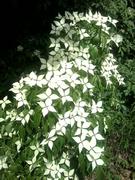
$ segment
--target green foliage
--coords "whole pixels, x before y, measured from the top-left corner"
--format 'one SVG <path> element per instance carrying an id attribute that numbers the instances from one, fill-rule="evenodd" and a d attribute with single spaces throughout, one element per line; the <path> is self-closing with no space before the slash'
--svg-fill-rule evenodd
<path id="1" fill-rule="evenodd" d="M 52 29 L 50 33 L 50 42 L 48 59 L 46 60 L 40 52 L 34 51 L 33 55 L 40 59 L 41 63 L 39 74 L 34 72 L 22 77 L 18 82 L 13 83 L 13 87 L 9 90 L 14 94 L 10 102 L 6 95 L 0 102 L 1 106 L 0 110 L 1 116 L 0 120 L 1 126 L 1 137 L 0 168 L 2 177 L 28 178 L 59 179 L 74 179 L 83 178 L 98 166 L 105 164 L 103 156 L 104 149 L 103 146 L 103 137 L 113 120 L 118 117 L 123 104 L 118 87 L 124 84 L 124 80 L 118 70 L 117 62 L 112 53 L 111 45 L 118 45 L 121 41 L 121 36 L 113 33 L 117 22 L 109 17 L 104 17 L 99 13 L 92 14 L 90 10 L 87 14 L 74 12 L 72 14 L 66 11 L 64 16 L 59 15 L 52 25 Z M 21 54 L 24 47 L 20 46 L 16 49 Z M 99 170 L 96 175 L 101 174 Z"/>

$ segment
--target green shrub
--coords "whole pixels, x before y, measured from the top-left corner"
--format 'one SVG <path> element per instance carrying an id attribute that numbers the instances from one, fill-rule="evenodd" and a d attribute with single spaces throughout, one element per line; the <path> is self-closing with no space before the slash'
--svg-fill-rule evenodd
<path id="1" fill-rule="evenodd" d="M 0 111 L 0 121 L 1 125 L 0 130 L 1 144 L 0 155 L 0 167 L 2 179 L 20 178 L 21 179 L 75 179 L 82 178 L 96 168 L 96 166 L 105 164 L 103 155 L 104 149 L 103 137 L 112 119 L 112 111 L 116 116 L 119 111 L 122 103 L 119 94 L 118 87 L 124 84 L 123 77 L 119 74 L 117 62 L 112 52 L 111 45 L 119 43 L 122 39 L 120 35 L 114 34 L 115 27 L 117 22 L 109 17 L 105 17 L 98 13 L 92 14 L 90 10 L 87 14 L 74 12 L 73 15 L 66 11 L 64 16 L 59 15 L 52 25 L 52 29 L 50 33 L 50 48 L 48 60 L 44 59 L 40 54 L 36 55 L 40 58 L 41 64 L 41 68 L 40 73 L 32 72 L 26 76 L 21 78 L 19 82 L 15 82 L 10 90 L 14 94 L 10 102 L 7 97 L 0 101 L 1 106 Z"/>

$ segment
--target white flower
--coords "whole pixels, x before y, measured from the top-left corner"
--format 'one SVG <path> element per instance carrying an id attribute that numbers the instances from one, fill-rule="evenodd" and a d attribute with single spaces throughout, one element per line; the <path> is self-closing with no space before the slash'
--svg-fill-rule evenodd
<path id="1" fill-rule="evenodd" d="M 49 59 L 47 63 L 47 68 L 48 72 L 52 72 L 53 75 L 60 75 L 61 74 L 59 70 L 60 64 L 59 62 L 53 59 Z"/>
<path id="2" fill-rule="evenodd" d="M 56 94 L 52 94 L 52 90 L 49 88 L 47 88 L 46 92 L 41 94 L 37 95 L 39 98 L 39 99 L 43 101 L 44 100 L 48 101 L 46 102 L 54 100 L 59 99 L 59 98 Z"/>
<path id="3" fill-rule="evenodd" d="M 14 98 L 17 100 L 18 104 L 17 108 L 22 107 L 20 106 L 28 105 L 29 108 L 29 105 L 26 99 L 26 94 L 27 90 L 25 89 L 21 90 L 20 91 L 20 92 L 16 94 Z"/>
<path id="4" fill-rule="evenodd" d="M 54 164 L 56 163 L 53 161 L 52 162 L 46 163 L 46 169 L 44 175 L 47 176 L 45 175 L 49 175 L 52 177 L 50 178 L 57 179 L 57 175 L 59 178 L 60 179 L 61 179 L 61 175 L 63 171 L 63 168 L 62 170 L 58 164 Z"/>
<path id="5" fill-rule="evenodd" d="M 72 14 L 70 12 L 66 11 L 65 12 L 65 18 L 68 19 L 73 20 L 74 18 Z"/>
<path id="6" fill-rule="evenodd" d="M 97 102 L 97 105 L 93 99 L 92 101 L 91 112 L 94 114 L 98 112 L 102 112 L 104 110 L 100 107 L 102 107 L 102 101 Z"/>
<path id="7" fill-rule="evenodd" d="M 20 150 L 22 144 L 22 140 L 17 140 L 15 143 L 17 147 L 17 151 L 19 154 Z"/>
<path id="8" fill-rule="evenodd" d="M 10 121 L 12 121 L 16 119 L 17 113 L 15 109 L 11 110 L 13 111 L 6 111 L 6 120 L 10 119 Z"/>
<path id="9" fill-rule="evenodd" d="M 50 46 L 48 47 L 53 48 L 54 48 L 55 51 L 58 51 L 60 48 L 60 38 L 54 39 L 55 38 L 50 38 L 51 42 Z"/>
<path id="10" fill-rule="evenodd" d="M 58 135 L 62 135 L 66 133 L 66 129 L 67 125 L 71 125 L 72 128 L 73 125 L 70 118 L 70 113 L 72 112 L 68 111 L 67 112 L 66 111 L 64 115 L 60 114 L 58 120 L 57 124 L 56 122 L 56 127 L 55 128 L 57 132 Z"/>
<path id="11" fill-rule="evenodd" d="M 65 90 L 61 89 L 63 88 L 58 88 L 58 91 L 60 94 L 63 105 L 66 101 L 73 101 L 72 97 L 68 94 L 70 94 L 70 89 L 69 88 Z"/>
<path id="12" fill-rule="evenodd" d="M 33 160 L 26 160 L 27 164 L 30 165 L 29 168 L 30 172 L 35 168 L 40 166 L 40 165 L 36 163 L 36 157 L 38 156 L 33 155 L 35 156 L 31 159 Z"/>
<path id="13" fill-rule="evenodd" d="M 16 94 L 20 93 L 21 90 L 24 85 L 24 79 L 22 77 L 21 80 L 18 82 L 13 83 L 13 88 L 10 89 L 10 91 L 14 92 Z"/>
<path id="14" fill-rule="evenodd" d="M 62 74 L 65 73 L 71 74 L 72 72 L 71 68 L 72 68 L 73 65 L 72 62 L 67 62 L 67 58 L 65 59 L 63 59 L 60 63 L 61 67 L 60 71 Z"/>
<path id="15" fill-rule="evenodd" d="M 83 21 L 84 15 L 83 13 L 73 12 L 74 20 L 73 18 L 74 22 L 73 20 L 74 23 L 81 21 L 82 19 Z"/>
<path id="16" fill-rule="evenodd" d="M 58 22 L 59 21 L 54 21 L 55 24 L 59 30 L 60 31 L 64 28 L 65 24 L 65 18 L 63 16 L 62 19 Z"/>
<path id="17" fill-rule="evenodd" d="M 94 170 L 97 165 L 103 165 L 104 163 L 102 159 L 99 158 L 101 157 L 103 150 L 104 152 L 104 148 L 101 148 L 96 146 L 96 142 L 92 140 L 91 139 L 90 145 L 90 149 L 88 154 L 86 154 L 87 158 L 91 163 L 92 161 L 92 169 Z"/>
<path id="18" fill-rule="evenodd" d="M 84 58 L 87 59 L 90 57 L 89 52 L 89 48 L 85 48 L 81 47 L 80 48 L 78 55 L 79 56 Z"/>
<path id="19" fill-rule="evenodd" d="M 54 75 L 48 83 L 48 86 L 52 89 L 57 89 L 57 92 L 59 88 L 61 88 L 65 90 L 66 89 L 69 87 L 64 81 L 64 78 L 66 77 L 62 76 Z"/>
<path id="20" fill-rule="evenodd" d="M 70 73 L 72 74 L 67 74 L 64 76 L 68 78 L 66 78 L 68 82 L 69 82 L 71 87 L 75 88 L 76 85 L 80 84 L 80 80 L 77 78 L 81 76 L 80 75 L 76 73 Z"/>
<path id="21" fill-rule="evenodd" d="M 82 64 L 85 59 L 82 57 L 78 57 L 74 59 L 76 60 L 73 62 L 74 66 L 80 70 L 82 69 Z"/>
<path id="22" fill-rule="evenodd" d="M 108 17 L 101 16 L 100 12 L 99 14 L 98 12 L 97 17 L 95 20 L 97 21 L 96 25 L 98 26 L 107 27 L 106 22 L 108 21 Z"/>
<path id="23" fill-rule="evenodd" d="M 8 167 L 7 162 L 6 164 L 7 157 L 2 157 L 1 155 L 0 160 L 0 170 L 3 169 L 7 169 Z"/>
<path id="24" fill-rule="evenodd" d="M 68 47 L 68 51 L 74 52 L 76 52 L 74 51 L 79 52 L 79 42 L 69 41 L 68 43 L 69 49 Z"/>
<path id="25" fill-rule="evenodd" d="M 77 123 L 77 129 L 75 133 L 75 136 L 83 134 L 86 138 L 87 133 L 88 135 L 89 130 L 88 130 L 90 126 L 90 122 L 85 122 L 87 121 L 83 122 L 79 121 Z"/>
<path id="26" fill-rule="evenodd" d="M 16 118 L 16 121 L 21 121 L 22 124 L 25 125 L 25 123 L 28 123 L 31 115 L 33 114 L 33 110 L 31 110 L 26 114 L 24 115 L 22 111 Z"/>
<path id="27" fill-rule="evenodd" d="M 5 96 L 2 101 L 1 99 L 0 102 L 2 109 L 5 109 L 6 105 L 11 103 L 11 101 L 9 101 L 7 96 Z"/>
<path id="28" fill-rule="evenodd" d="M 77 32 L 73 29 L 70 29 L 70 25 L 69 25 L 67 26 L 66 26 L 65 30 L 67 34 L 67 37 L 71 39 L 72 40 L 73 39 L 72 36 Z M 69 46 L 64 46 L 67 48 Z M 68 45 L 68 44 L 67 43 L 67 45 Z"/>
<path id="29" fill-rule="evenodd" d="M 57 134 L 59 135 L 63 135 L 62 136 L 66 133 L 66 127 L 67 125 L 64 120 L 61 120 L 57 122 L 56 125 Z"/>
<path id="30" fill-rule="evenodd" d="M 91 136 L 91 145 L 93 148 L 96 144 L 96 140 L 104 140 L 104 139 L 99 132 L 99 128 L 97 125 L 92 132 L 90 129 L 89 134 L 90 138 Z"/>
<path id="31" fill-rule="evenodd" d="M 93 91 L 93 87 L 95 87 L 90 83 L 88 82 L 88 78 L 86 77 L 83 79 L 81 79 L 81 83 L 83 84 L 83 93 L 87 91 L 89 88 L 91 93 Z"/>
<path id="32" fill-rule="evenodd" d="M 61 35 L 60 34 L 60 32 L 58 28 L 52 24 L 51 29 L 52 29 L 50 33 L 51 34 Z"/>
<path id="33" fill-rule="evenodd" d="M 40 152 L 43 153 L 45 152 L 43 148 L 42 149 L 37 141 L 36 145 L 33 145 L 29 147 L 33 150 L 34 150 L 34 156 L 37 156 Z"/>
<path id="34" fill-rule="evenodd" d="M 55 108 L 52 106 L 52 101 L 51 100 L 47 100 L 44 102 L 42 101 L 38 102 L 38 103 L 42 109 L 42 113 L 44 117 L 48 114 L 49 111 L 54 112 L 56 112 Z"/>
<path id="35" fill-rule="evenodd" d="M 70 167 L 70 163 L 69 156 L 67 153 L 63 152 L 62 157 L 59 163 L 60 164 L 65 164 L 69 167 Z"/>
<path id="36" fill-rule="evenodd" d="M 80 40 L 81 40 L 87 37 L 89 37 L 89 35 L 86 31 L 86 29 L 81 29 L 79 30 Z"/>
<path id="37" fill-rule="evenodd" d="M 42 87 L 44 83 L 44 75 L 40 75 L 38 76 L 33 72 L 31 72 L 28 77 L 24 78 L 25 83 L 30 86 L 31 86 L 31 87 L 36 85 L 40 87 Z"/>
<path id="38" fill-rule="evenodd" d="M 64 177 L 65 175 L 64 180 L 66 180 L 73 179 L 74 171 L 74 169 L 73 169 L 69 171 L 64 171 Z"/>
<path id="39" fill-rule="evenodd" d="M 84 60 L 83 62 L 82 60 L 82 65 L 81 69 L 85 71 L 86 72 L 90 73 L 90 74 L 94 75 L 94 71 L 95 67 L 91 62 L 90 60 Z"/>
<path id="40" fill-rule="evenodd" d="M 43 146 L 47 144 L 52 151 L 53 146 L 53 142 L 57 139 L 57 136 L 55 136 L 56 132 L 55 128 L 54 130 L 53 128 L 49 133 L 47 138 L 42 141 L 41 144 Z"/>
<path id="41" fill-rule="evenodd" d="M 98 157 L 96 153 L 95 153 L 94 157 L 90 155 L 86 155 L 89 161 L 92 162 L 92 170 L 94 170 L 97 165 L 103 165 L 104 163 L 102 159 L 99 158 L 101 157 Z"/>
<path id="42" fill-rule="evenodd" d="M 87 107 L 87 103 L 80 98 L 75 102 L 74 101 L 74 106 L 75 104 L 73 111 L 74 115 L 79 113 L 80 111 L 84 111 L 84 107 Z"/>
<path id="43" fill-rule="evenodd" d="M 88 140 L 86 140 L 86 138 L 85 134 L 80 134 L 82 135 L 78 137 L 78 136 L 73 137 L 74 140 L 76 140 L 74 141 L 78 143 L 79 147 L 79 151 L 81 154 L 82 149 L 85 148 L 86 150 L 90 150 L 90 145 Z"/>

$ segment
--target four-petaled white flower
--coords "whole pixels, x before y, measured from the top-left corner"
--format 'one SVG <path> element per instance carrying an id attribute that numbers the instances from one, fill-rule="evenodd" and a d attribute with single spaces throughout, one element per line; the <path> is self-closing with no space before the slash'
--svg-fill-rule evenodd
<path id="1" fill-rule="evenodd" d="M 31 86 L 31 87 L 36 85 L 40 87 L 42 87 L 44 84 L 44 75 L 39 75 L 39 76 L 35 74 L 37 73 L 32 72 L 27 76 L 29 77 L 24 78 L 24 80 L 27 85 Z"/>
<path id="2" fill-rule="evenodd" d="M 6 105 L 11 103 L 11 101 L 9 101 L 7 96 L 6 96 L 2 99 L 4 100 L 0 100 L 0 104 L 3 110 L 4 108 L 5 110 Z"/>
<path id="3" fill-rule="evenodd" d="M 61 74 L 59 70 L 60 64 L 59 62 L 53 59 L 50 59 L 47 63 L 47 68 L 48 72 L 52 72 L 53 75 L 60 75 Z"/>
<path id="4" fill-rule="evenodd" d="M 93 99 L 92 101 L 91 112 L 94 114 L 98 112 L 102 112 L 103 111 L 102 106 L 102 101 L 97 102 L 97 105 Z"/>
<path id="5" fill-rule="evenodd" d="M 0 160 L 0 170 L 3 169 L 7 169 L 8 167 L 7 162 L 6 164 L 7 157 L 2 157 L 1 155 Z"/>
<path id="6" fill-rule="evenodd" d="M 42 101 L 38 102 L 38 103 L 42 109 L 42 113 L 44 117 L 47 115 L 49 111 L 52 112 L 56 112 L 55 108 L 52 106 L 52 100 L 47 100 L 44 102 Z"/>
<path id="7" fill-rule="evenodd" d="M 96 23 L 97 26 L 107 27 L 106 22 L 108 21 L 108 17 L 101 16 L 101 14 L 99 13 L 95 15 L 98 17 L 94 17 L 97 22 Z"/>
<path id="8" fill-rule="evenodd" d="M 69 155 L 67 153 L 63 152 L 62 157 L 59 163 L 60 164 L 66 164 L 69 168 L 70 166 L 70 162 Z"/>
<path id="9" fill-rule="evenodd" d="M 33 150 L 34 150 L 34 155 L 36 156 L 40 153 L 44 153 L 45 152 L 43 148 L 41 148 L 39 143 L 37 141 L 36 145 L 33 145 L 29 147 Z"/>
<path id="10" fill-rule="evenodd" d="M 75 73 L 71 72 L 73 73 L 67 74 L 65 76 L 67 80 L 70 84 L 71 87 L 75 88 L 76 85 L 80 84 L 80 80 L 78 78 L 81 76 L 79 74 Z"/>
<path id="11" fill-rule="evenodd" d="M 65 175 L 64 180 L 66 180 L 73 179 L 74 171 L 74 169 L 73 169 L 69 171 L 64 171 L 64 177 Z"/>
<path id="12" fill-rule="evenodd" d="M 90 126 L 90 122 L 85 121 L 85 122 L 78 121 L 77 124 L 77 129 L 75 133 L 75 136 L 80 135 L 82 134 L 86 137 L 89 131 L 90 130 L 88 130 Z"/>
<path id="13" fill-rule="evenodd" d="M 13 88 L 12 88 L 9 90 L 16 94 L 20 93 L 21 90 L 24 85 L 24 79 L 22 77 L 21 80 L 18 82 L 13 83 Z"/>
<path id="14" fill-rule="evenodd" d="M 90 143 L 87 139 L 86 141 L 86 135 L 85 134 L 81 134 L 78 138 L 78 136 L 73 137 L 74 140 L 76 140 L 74 141 L 78 143 L 79 149 L 80 154 L 82 150 L 84 147 L 86 150 L 90 150 Z"/>
<path id="15" fill-rule="evenodd" d="M 82 65 L 81 69 L 85 71 L 86 72 L 90 73 L 90 74 L 94 75 L 95 64 L 94 66 L 91 62 L 92 61 L 87 60 L 83 60 L 85 61 L 82 61 Z"/>
<path id="16" fill-rule="evenodd" d="M 72 97 L 68 94 L 70 94 L 70 89 L 69 88 L 65 90 L 64 90 L 61 88 L 59 88 L 58 91 L 60 94 L 63 105 L 66 101 L 73 101 Z"/>
<path id="17" fill-rule="evenodd" d="M 90 55 L 89 54 L 89 48 L 85 48 L 81 47 L 80 48 L 78 55 L 79 56 L 84 58 L 85 59 L 89 59 Z"/>
<path id="18" fill-rule="evenodd" d="M 33 160 L 26 160 L 26 162 L 29 166 L 30 164 L 29 168 L 30 172 L 35 168 L 41 166 L 36 162 L 37 158 L 36 160 L 37 156 L 33 155 L 35 156 L 31 159 Z"/>
<path id="19" fill-rule="evenodd" d="M 92 93 L 93 89 L 94 86 L 90 83 L 89 82 L 87 77 L 83 78 L 85 79 L 81 79 L 81 83 L 83 84 L 83 93 L 87 91 L 89 88 L 91 93 Z"/>
<path id="20" fill-rule="evenodd" d="M 71 75 L 72 71 L 71 69 L 73 65 L 71 62 L 67 62 L 67 59 L 65 59 L 60 62 L 61 67 L 60 71 L 62 74 L 67 73 L 69 74 L 70 73 Z"/>
<path id="21" fill-rule="evenodd" d="M 48 101 L 52 102 L 52 100 L 60 99 L 59 98 L 56 94 L 52 94 L 52 90 L 49 88 L 46 90 L 47 91 L 41 94 L 37 95 L 40 99 L 40 100 L 50 102 Z"/>
<path id="22" fill-rule="evenodd" d="M 100 158 L 101 154 L 100 153 L 97 153 L 93 154 L 93 156 L 89 154 L 87 155 L 86 155 L 88 160 L 91 162 L 92 162 L 92 170 L 94 170 L 97 165 L 103 165 L 104 163 L 102 159 Z"/>
<path id="23" fill-rule="evenodd" d="M 79 98 L 75 103 L 74 101 L 74 106 L 75 104 L 73 111 L 73 113 L 74 115 L 79 113 L 80 111 L 84 111 L 84 107 L 87 107 L 87 103 L 84 101 L 80 99 L 82 98 Z"/>
<path id="24" fill-rule="evenodd" d="M 16 121 L 21 121 L 22 124 L 25 125 L 25 123 L 28 123 L 30 119 L 30 117 L 33 113 L 35 111 L 31 110 L 26 114 L 24 116 L 24 113 L 22 112 L 16 117 Z"/>
<path id="25" fill-rule="evenodd" d="M 80 40 L 81 40 L 87 37 L 89 37 L 89 35 L 86 31 L 86 29 L 81 29 L 79 30 Z"/>
<path id="26" fill-rule="evenodd" d="M 55 162 L 54 161 L 46 163 L 46 169 L 44 173 L 44 175 L 50 175 L 51 177 L 51 178 L 59 180 L 57 179 L 61 179 L 61 174 L 63 173 L 63 169 L 61 168 L 60 168 L 59 164 L 55 164 Z M 48 177 L 47 179 L 49 179 Z"/>
<path id="27" fill-rule="evenodd" d="M 27 90 L 25 89 L 22 90 L 19 90 L 21 91 L 17 93 L 14 98 L 17 100 L 18 104 L 17 108 L 22 107 L 20 106 L 28 105 L 29 108 L 29 106 L 28 102 L 26 98 L 26 94 Z"/>
<path id="28" fill-rule="evenodd" d="M 89 134 L 90 138 L 91 136 L 91 144 L 94 145 L 96 144 L 96 140 L 104 140 L 104 139 L 99 132 L 99 128 L 97 125 L 92 132 L 90 129 Z"/>
<path id="29" fill-rule="evenodd" d="M 60 48 L 60 38 L 57 39 L 51 38 L 50 37 L 51 43 L 49 47 L 52 48 L 54 48 L 55 51 L 58 51 Z"/>
<path id="30" fill-rule="evenodd" d="M 47 144 L 52 151 L 54 141 L 57 139 L 56 133 L 56 129 L 52 129 L 49 133 L 48 137 L 41 142 L 42 147 L 43 146 Z"/>

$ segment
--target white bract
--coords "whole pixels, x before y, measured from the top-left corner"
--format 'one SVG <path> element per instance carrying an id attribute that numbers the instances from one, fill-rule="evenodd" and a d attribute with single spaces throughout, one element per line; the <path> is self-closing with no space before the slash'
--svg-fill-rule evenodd
<path id="1" fill-rule="evenodd" d="M 79 150 L 80 154 L 83 149 L 84 147 L 86 150 L 90 150 L 90 145 L 88 140 L 86 140 L 86 135 L 84 134 L 79 135 L 81 136 L 77 136 L 73 137 L 73 138 L 78 145 L 79 146 Z"/>
<path id="2" fill-rule="evenodd" d="M 44 102 L 42 101 L 38 102 L 38 103 L 42 109 L 42 113 L 44 117 L 48 114 L 49 110 L 51 112 L 56 112 L 55 108 L 52 106 L 52 101 L 51 100 L 47 100 Z"/>
<path id="3" fill-rule="evenodd" d="M 40 75 L 38 76 L 35 74 L 37 73 L 31 72 L 28 77 L 24 78 L 25 83 L 32 87 L 33 86 L 38 85 L 36 86 L 42 87 L 44 83 L 44 75 Z"/>
<path id="4" fill-rule="evenodd" d="M 81 79 L 81 83 L 83 84 L 83 93 L 89 90 L 89 88 L 92 95 L 93 88 L 94 86 L 89 82 L 87 77 L 83 78 L 85 79 Z"/>
<path id="5" fill-rule="evenodd" d="M 7 162 L 6 164 L 7 157 L 0 156 L 0 170 L 3 169 L 7 169 L 8 167 Z"/>
<path id="6" fill-rule="evenodd" d="M 5 110 L 6 105 L 11 103 L 11 101 L 9 101 L 7 96 L 6 96 L 2 99 L 4 100 L 0 100 L 0 104 L 3 110 L 4 108 Z"/>
<path id="7" fill-rule="evenodd" d="M 103 111 L 102 106 L 102 101 L 97 102 L 97 104 L 93 99 L 92 101 L 91 112 L 94 114 L 98 112 L 102 112 Z"/>

